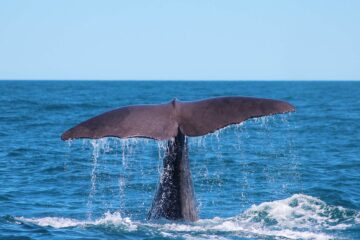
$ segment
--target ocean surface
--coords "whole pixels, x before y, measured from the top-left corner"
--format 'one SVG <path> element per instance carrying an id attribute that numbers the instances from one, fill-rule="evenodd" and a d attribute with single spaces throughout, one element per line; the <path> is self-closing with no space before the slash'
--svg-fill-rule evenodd
<path id="1" fill-rule="evenodd" d="M 60 81 L 0 81 L 0 239 L 360 239 L 360 82 L 220 82 L 184 82 L 146 81 L 142 82 Z M 146 220 L 159 180 L 166 143 L 143 139 L 125 139 L 75 140 L 67 143 L 60 140 L 61 133 L 80 122 L 103 112 L 126 105 L 168 102 L 175 97 L 185 101 L 228 95 L 248 96 L 279 99 L 290 102 L 297 108 L 295 113 L 254 119 L 202 137 L 188 138 L 190 160 L 200 220 L 194 223 L 161 220 L 153 221 Z"/>

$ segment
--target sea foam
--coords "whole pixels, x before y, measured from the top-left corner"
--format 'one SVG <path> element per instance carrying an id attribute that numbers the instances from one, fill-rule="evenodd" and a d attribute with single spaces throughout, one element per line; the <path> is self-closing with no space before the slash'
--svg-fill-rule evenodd
<path id="1" fill-rule="evenodd" d="M 187 239 L 194 239 L 194 236 L 201 239 L 223 239 L 225 234 L 226 236 L 255 237 L 266 237 L 296 239 L 313 239 L 322 240 L 334 238 L 335 230 L 340 229 L 346 229 L 359 224 L 360 213 L 357 211 L 337 206 L 328 205 L 319 199 L 314 197 L 302 194 L 296 194 L 288 198 L 254 205 L 242 213 L 236 216 L 228 218 L 224 218 L 216 217 L 212 219 L 203 219 L 193 223 L 178 222 L 166 223 L 139 221 L 131 220 L 130 218 L 124 217 L 118 212 L 111 213 L 107 212 L 100 219 L 83 221 L 75 219 L 58 217 L 31 218 L 17 217 L 16 220 L 20 222 L 27 222 L 45 227 L 61 228 L 76 227 L 90 228 L 94 226 L 102 227 L 106 228 L 110 227 L 114 230 L 130 232 L 140 229 L 165 237 L 179 237 Z"/>

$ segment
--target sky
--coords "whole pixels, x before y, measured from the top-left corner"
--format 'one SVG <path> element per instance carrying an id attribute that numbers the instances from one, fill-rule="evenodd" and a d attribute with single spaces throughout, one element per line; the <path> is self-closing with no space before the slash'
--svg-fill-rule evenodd
<path id="1" fill-rule="evenodd" d="M 221 0 L 130 0 L 126 1 L 116 0 L 0 0 L 0 79 L 115 80 L 360 80 L 360 0 L 355 0 Z"/>

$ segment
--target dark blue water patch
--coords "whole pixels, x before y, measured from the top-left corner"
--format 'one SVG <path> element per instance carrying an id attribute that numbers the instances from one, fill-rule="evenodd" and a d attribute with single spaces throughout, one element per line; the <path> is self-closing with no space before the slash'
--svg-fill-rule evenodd
<path id="1" fill-rule="evenodd" d="M 9 215 L 7 215 L 0 218 L 0 229 L 2 234 L 0 235 L 0 239 L 34 239 L 28 236 L 30 232 L 35 235 L 37 235 L 35 230 L 34 232 L 33 229 L 28 229 L 30 228 L 26 226 L 25 225 L 23 230 L 21 230 L 14 228 L 14 226 L 22 224 L 19 222 L 13 217 Z M 39 232 L 41 235 L 43 234 L 47 235 L 47 231 L 43 231 Z"/>
<path id="2" fill-rule="evenodd" d="M 30 240 L 34 239 L 26 236 L 21 236 L 21 234 L 17 232 L 17 233 L 14 234 L 16 235 L 0 235 L 0 239 L 9 240 Z"/>
<path id="3" fill-rule="evenodd" d="M 17 148 L 12 149 L 8 151 L 7 156 L 10 157 L 16 157 L 24 155 L 30 152 L 31 152 L 31 154 L 38 152 L 39 152 L 39 150 L 34 148 L 17 147 Z"/>
<path id="4" fill-rule="evenodd" d="M 0 184 L 0 234 L 1 238 L 58 239 L 177 239 L 199 238 L 248 239 L 359 239 L 360 173 L 359 145 L 360 133 L 360 83 L 356 82 L 85 82 L 10 82 L 0 82 Z M 226 95 L 237 95 L 272 98 L 288 101 L 297 108 L 297 112 L 285 117 L 272 117 L 246 123 L 200 139 L 189 139 L 190 161 L 201 221 L 194 223 L 168 222 L 149 222 L 145 220 L 160 177 L 163 148 L 154 141 L 144 141 L 132 142 L 108 140 L 96 147 L 91 141 L 74 141 L 70 144 L 64 143 L 59 139 L 62 132 L 83 120 L 106 111 L 129 104 L 146 104 L 167 102 L 175 97 L 184 101 Z"/>
<path id="5" fill-rule="evenodd" d="M 8 201 L 8 202 L 12 200 L 13 196 L 10 194 L 1 194 L 0 197 L 0 201 L 3 202 Z"/>

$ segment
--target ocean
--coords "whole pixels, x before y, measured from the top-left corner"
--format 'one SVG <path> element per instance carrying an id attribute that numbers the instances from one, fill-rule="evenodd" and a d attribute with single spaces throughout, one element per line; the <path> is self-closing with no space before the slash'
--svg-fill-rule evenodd
<path id="1" fill-rule="evenodd" d="M 339 81 L 104 81 L 0 81 L 0 239 L 346 239 L 360 239 L 360 82 Z M 189 137 L 189 155 L 200 220 L 193 223 L 163 220 L 146 220 L 160 178 L 162 161 L 166 148 L 166 142 L 146 139 L 125 139 L 107 138 L 96 140 L 75 140 L 68 142 L 61 141 L 60 136 L 65 130 L 95 115 L 126 105 L 170 102 L 175 97 L 184 102 L 218 96 L 248 96 L 284 100 L 295 106 L 297 112 L 250 120 L 201 137 Z"/>

